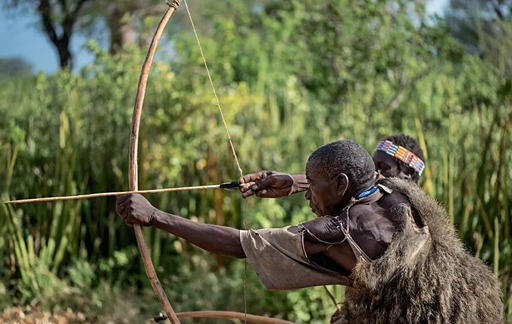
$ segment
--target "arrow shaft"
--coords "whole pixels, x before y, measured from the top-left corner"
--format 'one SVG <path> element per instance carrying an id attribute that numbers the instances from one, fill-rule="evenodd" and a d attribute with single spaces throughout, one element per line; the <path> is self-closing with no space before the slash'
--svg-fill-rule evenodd
<path id="1" fill-rule="evenodd" d="M 113 192 L 97 193 L 77 195 L 69 196 L 51 197 L 35 198 L 7 201 L 3 203 L 8 204 L 18 204 L 38 202 L 47 202 L 56 201 L 73 200 L 95 198 L 105 197 L 112 196 L 116 196 L 135 193 L 143 194 L 162 193 L 166 192 L 185 191 L 198 190 L 215 189 L 220 188 L 220 185 L 205 185 L 201 186 L 180 187 L 159 189 L 129 191 Z"/>

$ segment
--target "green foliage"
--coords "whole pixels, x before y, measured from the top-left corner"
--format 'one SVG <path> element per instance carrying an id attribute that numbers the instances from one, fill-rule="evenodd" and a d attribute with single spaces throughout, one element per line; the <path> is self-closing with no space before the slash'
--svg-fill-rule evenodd
<path id="1" fill-rule="evenodd" d="M 328 141 L 351 137 L 371 151 L 382 137 L 401 131 L 419 139 L 427 157 L 427 166 L 421 185 L 447 207 L 452 221 L 468 248 L 491 266 L 502 281 L 505 295 L 510 304 L 512 249 L 510 233 L 512 141 L 510 136 L 512 88 L 509 81 L 492 65 L 475 57 L 461 55 L 461 49 L 439 29 L 411 21 L 410 8 L 421 14 L 421 5 L 408 6 L 406 1 L 355 3 L 347 1 L 271 1 L 260 8 L 251 2 L 227 1 L 224 13 L 203 11 L 204 16 L 210 18 L 201 39 L 233 141 L 244 173 L 268 168 L 291 173 L 300 173 L 311 151 Z M 63 71 L 52 76 L 39 75 L 11 82 L 0 88 L 0 130 L 0 179 L 5 182 L 2 199 L 127 190 L 127 158 L 131 115 L 140 66 L 145 53 L 131 47 L 112 57 L 91 43 L 90 48 L 98 59 L 76 76 Z M 104 307 L 105 300 L 93 294 L 107 281 L 106 287 L 149 286 L 136 248 L 134 233 L 115 216 L 115 198 L 0 207 L 0 271 L 15 303 L 38 302 L 46 307 L 67 302 L 48 295 L 47 289 L 82 292 L 92 309 Z M 141 189 L 222 183 L 239 176 L 192 33 L 173 34 L 173 44 L 163 46 L 151 73 L 141 125 L 139 176 Z M 155 266 L 176 310 L 223 309 L 243 311 L 244 281 L 243 262 L 209 255 L 172 236 L 149 228 L 146 233 Z M 301 222 L 313 217 L 301 195 L 275 200 L 241 199 L 236 192 L 200 191 L 148 196 L 152 203 L 164 210 L 200 221 L 242 228 L 275 227 Z M 247 311 L 307 323 L 324 323 L 335 307 L 320 287 L 289 292 L 267 292 L 251 270 L 248 271 Z M 157 313 L 160 307 L 155 300 L 143 303 L 144 312 Z M 334 296 L 341 302 L 344 290 L 335 287 Z"/>
<path id="2" fill-rule="evenodd" d="M 28 63 L 22 59 L 17 57 L 13 58 L 0 58 L 0 82 L 4 82 L 9 79 L 15 77 L 21 77 L 26 76 L 31 74 L 33 67 Z"/>
<path id="3" fill-rule="evenodd" d="M 512 49 L 512 1 L 508 0 L 491 1 L 485 0 L 451 0 L 446 14 L 446 18 L 442 23 L 446 26 L 448 31 L 462 44 L 463 44 L 468 52 L 480 56 L 494 65 L 499 69 L 501 75 L 511 79 L 512 75 L 512 61 L 510 58 L 510 52 Z"/>

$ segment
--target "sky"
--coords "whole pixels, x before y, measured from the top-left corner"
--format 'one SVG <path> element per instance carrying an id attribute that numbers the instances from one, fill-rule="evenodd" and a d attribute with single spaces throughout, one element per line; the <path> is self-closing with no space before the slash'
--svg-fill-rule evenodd
<path id="1" fill-rule="evenodd" d="M 7 10 L 0 5 L 0 58 L 9 58 L 20 57 L 33 66 L 35 72 L 42 71 L 48 73 L 52 73 L 58 70 L 59 64 L 58 54 L 45 34 L 36 26 L 37 17 L 28 15 L 24 15 Z M 71 39 L 71 49 L 75 56 L 75 64 L 77 70 L 93 61 L 93 56 L 86 50 L 83 47 L 86 41 L 85 37 L 79 35 Z"/>
<path id="2" fill-rule="evenodd" d="M 18 13 L 7 10 L 0 5 L 0 58 L 9 58 L 20 57 L 33 66 L 35 72 L 42 71 L 46 73 L 53 73 L 58 70 L 58 55 L 45 34 L 38 29 L 36 25 L 37 17 Z M 93 61 L 93 56 L 83 47 L 86 41 L 85 37 L 79 35 L 73 37 L 71 41 L 71 49 L 75 56 L 75 70 L 78 70 Z M 427 12 L 430 14 L 441 14 L 448 3 L 449 0 L 429 0 L 427 3 Z"/>

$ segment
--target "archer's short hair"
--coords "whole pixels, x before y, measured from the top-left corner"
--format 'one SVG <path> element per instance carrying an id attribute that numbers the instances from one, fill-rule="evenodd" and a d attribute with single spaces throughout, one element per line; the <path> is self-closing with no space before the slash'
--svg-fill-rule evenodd
<path id="1" fill-rule="evenodd" d="M 359 194 L 374 184 L 375 178 L 375 168 L 373 160 L 369 153 L 363 147 L 353 140 L 341 140 L 329 143 L 322 146 L 313 152 L 308 159 L 308 163 L 313 162 L 318 169 L 325 174 L 326 178 L 331 179 L 341 173 L 345 173 L 347 176 L 354 191 L 354 195 Z"/>

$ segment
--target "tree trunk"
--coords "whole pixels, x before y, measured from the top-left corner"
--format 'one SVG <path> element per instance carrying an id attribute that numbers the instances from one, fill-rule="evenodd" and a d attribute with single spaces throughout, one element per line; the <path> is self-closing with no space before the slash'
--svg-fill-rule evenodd
<path id="1" fill-rule="evenodd" d="M 69 48 L 69 43 L 70 39 L 66 37 L 66 39 L 61 39 L 57 42 L 54 43 L 58 53 L 60 66 L 60 69 L 67 69 L 67 68 L 71 71 L 73 68 L 73 56 Z"/>
<path id="2" fill-rule="evenodd" d="M 125 45 L 137 42 L 136 41 L 136 32 L 135 32 L 131 16 L 132 12 L 125 11 L 119 10 L 116 8 L 108 18 L 108 22 L 107 22 L 110 32 L 110 46 L 109 51 L 111 54 L 115 54 L 121 50 Z"/>
<path id="3" fill-rule="evenodd" d="M 71 71 L 73 67 L 73 57 L 69 47 L 74 27 L 79 18 L 81 9 L 86 2 L 91 0 L 79 0 L 73 1 L 74 6 L 66 1 L 60 1 L 53 3 L 49 0 L 38 0 L 37 10 L 40 16 L 43 30 L 55 47 L 59 56 L 60 68 L 63 69 L 69 68 Z"/>

